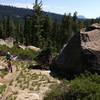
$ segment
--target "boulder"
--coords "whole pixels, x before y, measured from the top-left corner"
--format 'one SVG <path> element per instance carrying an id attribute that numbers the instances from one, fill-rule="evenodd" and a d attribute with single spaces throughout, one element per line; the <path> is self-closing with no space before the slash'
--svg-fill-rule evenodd
<path id="1" fill-rule="evenodd" d="M 26 49 L 26 46 L 24 45 L 18 45 L 18 47 L 24 50 Z"/>
<path id="2" fill-rule="evenodd" d="M 7 38 L 5 40 L 6 47 L 7 45 L 10 49 L 11 48 L 14 46 L 15 39 L 11 37 Z"/>
<path id="3" fill-rule="evenodd" d="M 5 45 L 6 44 L 4 40 L 2 39 L 0 39 L 0 45 Z"/>
<path id="4" fill-rule="evenodd" d="M 60 71 L 61 74 L 66 74 L 64 75 L 71 74 L 69 75 L 73 74 L 78 73 L 82 70 L 80 67 L 82 63 L 81 56 L 81 44 L 80 37 L 80 33 L 78 33 L 74 35 L 68 43 L 64 45 L 63 49 L 61 49 L 61 51 L 58 57 L 56 58 L 54 66 L 55 66 L 54 69 L 58 71 Z"/>
<path id="5" fill-rule="evenodd" d="M 53 68 L 59 69 L 60 72 L 66 74 L 64 75 L 70 74 L 70 75 L 82 72 L 85 70 L 100 72 L 100 25 L 96 23 L 97 24 L 94 24 L 86 28 L 80 30 L 80 32 L 75 34 L 70 40 L 70 41 L 65 44 L 63 48 L 59 54 L 59 55 L 55 61 L 55 66 L 57 66 Z"/>
<path id="6" fill-rule="evenodd" d="M 18 47 L 24 50 L 27 49 L 29 49 L 35 52 L 40 52 L 42 50 L 39 48 L 34 46 L 30 46 L 20 45 Z"/>
<path id="7" fill-rule="evenodd" d="M 81 42 L 82 51 L 84 55 L 85 63 L 86 61 L 89 67 L 88 68 L 88 69 L 93 71 L 93 72 L 97 71 L 96 72 L 100 73 L 100 24 L 96 23 L 92 25 L 87 28 L 84 29 L 86 30 L 81 30 L 80 34 Z"/>
<path id="8" fill-rule="evenodd" d="M 0 40 L 0 45 L 6 45 L 7 47 L 11 48 L 15 45 L 14 44 L 15 39 L 11 37 L 7 38 L 5 40 L 1 39 Z"/>
<path id="9" fill-rule="evenodd" d="M 27 48 L 32 50 L 36 52 L 40 52 L 41 51 L 40 48 L 33 46 L 27 46 Z"/>

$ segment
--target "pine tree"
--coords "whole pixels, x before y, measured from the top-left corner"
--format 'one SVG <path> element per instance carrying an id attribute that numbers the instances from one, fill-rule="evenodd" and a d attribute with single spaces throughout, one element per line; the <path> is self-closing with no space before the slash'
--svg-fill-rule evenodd
<path id="1" fill-rule="evenodd" d="M 30 27 L 29 29 L 30 24 L 27 17 L 25 17 L 24 30 L 24 39 L 25 45 L 28 45 L 29 43 L 29 41 L 30 37 L 29 39 L 30 35 L 29 33 Z"/>
<path id="2" fill-rule="evenodd" d="M 73 29 L 74 33 L 80 32 L 79 31 L 79 25 L 77 16 L 77 12 L 74 12 L 73 17 Z"/>
<path id="3" fill-rule="evenodd" d="M 34 9 L 34 13 L 32 25 L 32 44 L 37 46 L 42 47 L 42 38 L 43 30 L 44 18 L 41 6 L 42 6 L 42 2 L 38 3 L 38 0 L 36 0 L 35 4 L 33 8 Z"/>
<path id="4" fill-rule="evenodd" d="M 59 35 L 60 29 L 60 25 L 57 21 L 56 19 L 53 23 L 52 28 L 53 26 L 52 31 L 52 37 L 51 35 L 52 39 L 51 39 L 53 43 L 52 44 L 53 48 L 54 46 L 55 51 L 59 50 L 59 45 L 60 39 Z"/>
<path id="5" fill-rule="evenodd" d="M 69 37 L 68 34 L 69 36 L 68 29 L 68 20 L 66 14 L 63 16 L 61 27 L 61 36 L 60 37 L 62 42 L 61 45 L 64 45 L 67 41 Z"/>
<path id="6" fill-rule="evenodd" d="M 20 23 L 18 22 L 16 22 L 16 26 L 14 38 L 16 39 L 16 43 L 21 42 L 21 38 L 22 38 L 20 35 Z"/>
<path id="7" fill-rule="evenodd" d="M 5 39 L 7 37 L 6 32 L 6 26 L 7 28 L 6 23 L 7 17 L 4 17 L 3 22 L 3 38 Z"/>
<path id="8" fill-rule="evenodd" d="M 1 22 L 0 25 L 0 38 L 3 38 L 3 26 Z"/>
<path id="9" fill-rule="evenodd" d="M 71 13 L 69 13 L 67 17 L 67 22 L 66 23 L 67 25 L 66 26 L 68 34 L 68 38 L 70 38 L 71 37 L 73 32 L 72 25 L 73 22 L 72 21 Z"/>
<path id="10" fill-rule="evenodd" d="M 6 35 L 7 37 L 11 36 L 12 29 L 10 19 L 9 15 L 7 18 L 6 25 Z"/>
<path id="11" fill-rule="evenodd" d="M 45 16 L 44 24 L 43 29 L 44 30 L 42 35 L 45 40 L 45 46 L 49 46 L 50 47 L 53 43 L 52 39 L 53 37 L 52 33 L 53 34 L 52 30 L 53 28 L 53 22 L 52 18 L 47 15 L 48 16 Z"/>

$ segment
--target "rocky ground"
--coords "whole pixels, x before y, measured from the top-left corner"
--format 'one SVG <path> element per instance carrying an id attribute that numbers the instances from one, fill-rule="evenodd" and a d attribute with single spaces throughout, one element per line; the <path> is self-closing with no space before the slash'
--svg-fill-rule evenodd
<path id="1" fill-rule="evenodd" d="M 55 79 L 51 76 L 50 75 L 50 71 L 40 70 L 31 70 L 27 68 L 28 64 L 22 61 L 13 61 L 12 63 L 13 69 L 13 73 L 10 73 L 6 70 L 4 70 L 7 65 L 6 66 L 6 62 L 4 62 L 4 58 L 2 57 L 0 57 L 0 100 L 43 100 L 44 95 L 45 97 L 46 92 L 48 92 L 52 86 L 60 83 L 60 81 L 56 79 Z"/>

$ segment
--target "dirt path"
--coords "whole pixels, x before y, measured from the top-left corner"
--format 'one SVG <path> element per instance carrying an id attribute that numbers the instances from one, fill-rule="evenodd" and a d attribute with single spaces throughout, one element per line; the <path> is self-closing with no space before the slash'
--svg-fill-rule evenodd
<path id="1" fill-rule="evenodd" d="M 23 63 L 18 61 L 15 65 L 14 63 L 12 69 L 13 69 L 13 73 L 9 73 L 4 76 L 4 78 L 0 78 L 0 82 L 1 84 L 5 84 L 6 85 L 6 89 L 2 95 L 2 98 L 0 100 L 8 100 L 8 98 L 10 98 L 9 100 L 43 100 L 43 98 L 45 94 L 49 89 L 50 91 L 50 87 L 51 85 L 59 83 L 59 80 L 55 79 L 51 76 L 50 75 L 50 71 L 40 70 L 30 70 L 26 68 L 26 63 Z M 16 99 L 13 99 L 14 98 Z"/>
<path id="2" fill-rule="evenodd" d="M 12 67 L 13 72 L 11 73 L 7 73 L 9 74 L 5 75 L 3 79 L 2 78 L 0 82 L 2 82 L 0 83 L 4 82 L 2 83 L 6 85 L 6 89 L 1 99 L 2 100 L 6 100 L 7 97 L 11 95 L 12 95 L 12 89 L 10 87 L 10 82 L 14 80 L 12 79 L 15 79 L 16 75 L 16 68 L 17 67 L 13 66 Z"/>

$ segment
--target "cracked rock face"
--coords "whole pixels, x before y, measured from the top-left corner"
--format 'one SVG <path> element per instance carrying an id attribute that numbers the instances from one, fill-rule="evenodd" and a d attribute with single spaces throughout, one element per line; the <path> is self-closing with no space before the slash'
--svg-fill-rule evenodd
<path id="1" fill-rule="evenodd" d="M 100 66 L 99 68 L 100 64 L 100 24 L 96 24 L 98 23 L 91 25 L 90 27 L 86 28 L 83 30 L 81 30 L 80 35 L 81 41 L 81 45 L 83 52 L 85 56 L 85 58 L 90 66 L 91 66 L 92 69 L 97 71 L 100 72 Z"/>
<path id="2" fill-rule="evenodd" d="M 61 71 L 62 69 L 64 73 L 68 73 L 72 74 L 74 73 L 78 73 L 87 68 L 90 70 L 92 69 L 92 70 L 100 72 L 100 66 L 99 68 L 100 64 L 100 25 L 96 23 L 88 27 L 81 30 L 80 29 L 80 33 L 76 33 L 71 39 L 63 48 L 60 53 L 56 61 L 55 62 L 57 66 Z M 81 66 L 83 67 L 80 67 Z"/>
<path id="3" fill-rule="evenodd" d="M 87 49 L 95 51 L 100 51 L 100 25 L 96 24 L 91 25 L 90 27 L 86 28 L 83 30 L 82 29 L 80 33 L 81 41 L 81 45 L 83 49 Z"/>

